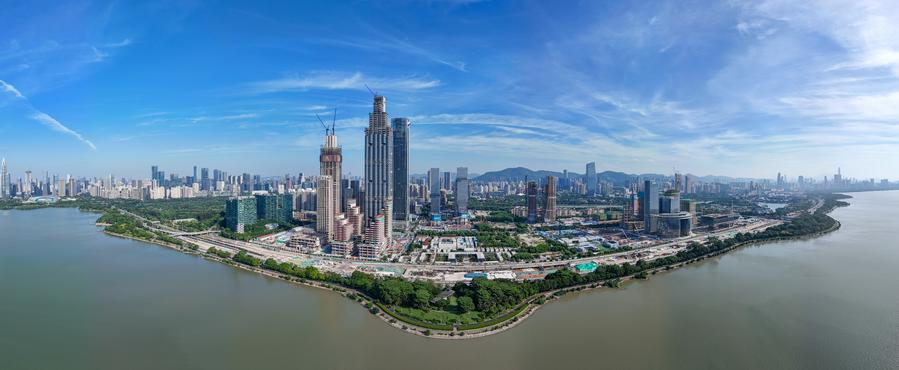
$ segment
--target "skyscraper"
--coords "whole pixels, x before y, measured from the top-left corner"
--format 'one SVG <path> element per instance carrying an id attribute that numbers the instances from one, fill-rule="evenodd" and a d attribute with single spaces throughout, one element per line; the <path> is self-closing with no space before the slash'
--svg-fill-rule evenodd
<path id="1" fill-rule="evenodd" d="M 429 183 L 431 202 L 431 212 L 432 220 L 439 221 L 441 213 L 441 185 L 439 168 L 431 168 L 429 174 L 430 185 Z"/>
<path id="2" fill-rule="evenodd" d="M 334 187 L 332 178 L 328 175 L 323 175 L 318 178 L 317 183 L 316 208 L 316 231 L 320 233 L 327 241 L 333 239 L 335 217 L 336 213 L 334 208 L 335 204 L 333 195 Z"/>
<path id="3" fill-rule="evenodd" d="M 595 162 L 591 162 L 586 164 L 585 182 L 588 194 L 592 194 L 596 192 L 597 179 L 596 174 L 596 167 Z"/>
<path id="4" fill-rule="evenodd" d="M 544 222 L 554 222 L 556 214 L 556 178 L 553 176 L 547 176 L 546 181 L 544 192 L 545 199 L 544 204 Z"/>
<path id="5" fill-rule="evenodd" d="M 19 191 L 24 194 L 26 198 L 30 198 L 31 195 L 33 190 L 33 186 L 32 173 L 30 170 L 25 171 L 26 175 L 25 183 L 23 189 Z"/>
<path id="6" fill-rule="evenodd" d="M 447 191 L 451 190 L 451 175 L 449 171 L 447 171 L 443 173 L 442 182 L 443 189 L 447 190 Z"/>
<path id="7" fill-rule="evenodd" d="M 644 185 L 643 198 L 640 203 L 643 209 L 644 225 L 644 229 L 648 232 L 654 232 L 658 229 L 654 222 L 659 213 L 659 199 L 658 186 L 650 180 L 645 180 Z"/>
<path id="8" fill-rule="evenodd" d="M 392 201 L 393 189 L 393 138 L 392 129 L 388 123 L 388 114 L 386 110 L 386 101 L 384 96 L 376 95 L 373 102 L 373 112 L 369 114 L 369 125 L 365 130 L 365 187 L 363 212 L 366 219 L 366 225 L 370 225 L 373 219 L 379 214 L 384 215 L 384 211 L 389 208 L 387 202 Z M 393 214 L 385 216 L 384 224 L 388 231 L 392 226 Z"/>
<path id="9" fill-rule="evenodd" d="M 407 221 L 410 207 L 409 204 L 409 139 L 411 121 L 407 118 L 395 118 L 392 120 L 393 138 L 393 199 L 393 219 L 399 221 Z"/>
<path id="10" fill-rule="evenodd" d="M 527 219 L 528 223 L 537 223 L 537 184 L 533 181 L 529 181 L 526 188 L 527 204 Z"/>
<path id="11" fill-rule="evenodd" d="M 158 180 L 159 176 L 158 173 L 159 173 L 157 165 L 152 165 L 151 168 L 151 181 L 154 180 Z"/>
<path id="12" fill-rule="evenodd" d="M 6 159 L 4 157 L 0 163 L 0 199 L 4 199 L 9 197 L 9 188 L 10 188 L 8 171 Z"/>
<path id="13" fill-rule="evenodd" d="M 331 208 L 334 213 L 334 217 L 342 211 L 341 206 L 341 192 L 342 184 L 341 180 L 342 166 L 342 149 L 337 143 L 337 138 L 333 126 L 329 129 L 326 129 L 325 141 L 320 150 L 320 176 L 330 176 L 330 185 L 332 189 L 328 194 L 329 198 L 326 200 L 332 203 Z"/>
<path id="14" fill-rule="evenodd" d="M 467 167 L 458 167 L 457 169 L 455 185 L 455 198 L 457 214 L 463 217 L 467 216 L 470 196 L 470 181 L 468 178 L 468 171 Z"/>
<path id="15" fill-rule="evenodd" d="M 210 190 L 211 186 L 211 180 L 209 177 L 209 169 L 207 168 L 201 168 L 201 179 L 200 186 L 201 190 Z"/>

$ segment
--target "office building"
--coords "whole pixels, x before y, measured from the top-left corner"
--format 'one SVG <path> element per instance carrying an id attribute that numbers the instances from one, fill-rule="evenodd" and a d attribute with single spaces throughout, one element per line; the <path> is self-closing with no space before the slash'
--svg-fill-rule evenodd
<path id="1" fill-rule="evenodd" d="M 468 171 L 467 167 L 458 167 L 456 172 L 455 191 L 455 198 L 457 215 L 463 218 L 467 218 L 470 195 L 470 181 L 468 178 Z"/>
<path id="2" fill-rule="evenodd" d="M 691 213 L 692 225 L 697 225 L 697 201 L 691 200 L 681 199 L 680 204 L 680 211 L 684 212 Z"/>
<path id="3" fill-rule="evenodd" d="M 441 221 L 441 200 L 442 202 L 440 175 L 439 168 L 431 168 L 429 172 L 429 178 L 430 182 L 429 185 L 431 205 L 430 212 L 432 221 Z"/>
<path id="4" fill-rule="evenodd" d="M 670 238 L 689 236 L 692 229 L 692 215 L 687 212 L 676 212 L 672 213 L 662 213 L 654 215 L 653 216 L 657 225 L 656 233 L 661 237 Z"/>
<path id="5" fill-rule="evenodd" d="M 236 197 L 226 200 L 225 215 L 226 226 L 233 231 L 240 233 L 244 233 L 244 226 L 250 224 L 255 224 L 257 221 L 257 211 L 256 198 L 251 196 Z"/>
<path id="6" fill-rule="evenodd" d="M 448 191 L 452 190 L 451 185 L 451 175 L 449 171 L 447 171 L 443 173 L 442 182 L 443 189 L 444 189 Z"/>
<path id="7" fill-rule="evenodd" d="M 680 212 L 680 193 L 676 190 L 672 189 L 665 192 L 663 196 L 660 197 L 659 208 L 659 213 L 675 213 Z"/>
<path id="8" fill-rule="evenodd" d="M 547 176 L 544 191 L 544 208 L 543 221 L 547 223 L 555 222 L 556 218 L 556 176 Z"/>
<path id="9" fill-rule="evenodd" d="M 392 121 L 393 139 L 393 219 L 399 221 L 408 221 L 410 208 L 409 197 L 409 151 L 410 129 L 411 121 L 407 118 L 395 118 Z"/>
<path id="10" fill-rule="evenodd" d="M 527 209 L 527 221 L 530 223 L 537 223 L 537 184 L 533 181 L 528 181 L 526 187 Z"/>
<path id="11" fill-rule="evenodd" d="M 159 186 L 163 185 L 159 182 L 159 173 L 158 166 L 156 165 L 152 165 L 151 168 L 151 182 L 156 181 L 157 186 Z"/>
<path id="12" fill-rule="evenodd" d="M 260 220 L 289 224 L 292 220 L 293 198 L 287 195 L 270 194 L 255 195 L 257 210 L 257 218 Z"/>
<path id="13" fill-rule="evenodd" d="M 658 186 L 650 180 L 646 180 L 644 183 L 643 195 L 643 199 L 640 200 L 644 222 L 644 229 L 646 232 L 653 233 L 657 230 L 656 225 L 652 222 L 655 221 L 655 216 L 659 214 L 659 199 Z"/>
<path id="14" fill-rule="evenodd" d="M 386 101 L 385 96 L 374 96 L 373 107 L 373 112 L 369 114 L 369 125 L 365 130 L 365 183 L 363 213 L 366 218 L 366 225 L 370 225 L 377 215 L 383 215 L 386 209 L 391 208 L 386 204 L 393 196 L 393 138 L 392 129 L 388 123 L 388 114 L 386 110 Z M 385 222 L 385 226 L 390 227 L 394 215 L 390 214 Z"/>
<path id="15" fill-rule="evenodd" d="M 586 184 L 587 193 L 591 195 L 596 192 L 597 188 L 597 184 L 596 167 L 595 162 L 591 162 L 586 164 L 585 184 Z"/>
<path id="16" fill-rule="evenodd" d="M 209 169 L 207 168 L 201 168 L 201 174 L 200 189 L 204 191 L 209 191 L 211 188 L 212 181 L 209 176 Z"/>

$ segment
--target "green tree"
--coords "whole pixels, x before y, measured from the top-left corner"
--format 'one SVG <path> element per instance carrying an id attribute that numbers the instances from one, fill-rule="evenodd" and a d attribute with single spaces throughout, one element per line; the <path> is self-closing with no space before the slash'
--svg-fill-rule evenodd
<path id="1" fill-rule="evenodd" d="M 457 304 L 460 309 L 464 312 L 468 312 L 473 311 L 475 310 L 475 306 L 473 301 L 471 297 L 465 296 L 457 298 Z"/>

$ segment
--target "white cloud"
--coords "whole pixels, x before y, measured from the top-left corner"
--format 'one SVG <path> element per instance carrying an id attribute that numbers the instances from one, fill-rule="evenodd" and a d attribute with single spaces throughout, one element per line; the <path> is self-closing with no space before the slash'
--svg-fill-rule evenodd
<path id="1" fill-rule="evenodd" d="M 118 48 L 127 46 L 132 44 L 133 42 L 134 41 L 130 38 L 126 38 L 118 42 L 109 43 L 104 45 L 103 46 L 103 47 L 108 48 Z"/>
<path id="2" fill-rule="evenodd" d="M 80 134 L 70 129 L 59 122 L 59 121 L 45 113 L 41 112 L 35 112 L 31 117 L 31 118 L 40 122 L 58 132 L 67 134 L 75 138 L 94 150 L 96 150 L 96 146 L 90 141 L 86 139 Z"/>
<path id="3" fill-rule="evenodd" d="M 440 85 L 440 81 L 436 79 L 423 79 L 414 77 L 398 78 L 389 78 L 369 77 L 357 72 L 351 74 L 334 72 L 319 72 L 302 75 L 295 75 L 277 79 L 252 83 L 248 87 L 247 92 L 257 94 L 290 91 L 301 91 L 314 89 L 335 90 L 352 90 L 367 91 L 366 84 L 373 89 L 380 91 L 412 91 L 430 89 Z"/>
<path id="4" fill-rule="evenodd" d="M 85 144 L 93 150 L 96 150 L 96 146 L 90 141 L 86 139 L 80 134 L 75 131 L 70 129 L 51 116 L 32 107 L 27 98 L 14 86 L 4 81 L 0 80 L 0 87 L 2 91 L 12 95 L 21 100 L 25 107 L 32 112 L 29 117 L 47 126 L 55 131 L 67 134 L 74 137 L 78 140 Z"/>
<path id="5" fill-rule="evenodd" d="M 254 113 L 241 113 L 243 114 L 238 114 L 219 116 L 202 116 L 191 118 L 190 121 L 194 123 L 206 122 L 213 121 L 224 121 L 243 120 L 255 118 L 259 116 L 258 114 Z"/>
<path id="6" fill-rule="evenodd" d="M 0 87 L 4 92 L 11 93 L 16 97 L 22 99 L 24 99 L 24 97 L 15 87 L 10 84 L 9 84 L 2 80 L 0 80 Z"/>

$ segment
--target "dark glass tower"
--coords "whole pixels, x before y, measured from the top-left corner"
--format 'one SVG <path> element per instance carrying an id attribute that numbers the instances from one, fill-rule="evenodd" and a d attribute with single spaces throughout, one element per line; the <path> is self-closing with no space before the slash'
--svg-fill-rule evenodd
<path id="1" fill-rule="evenodd" d="M 411 122 L 409 118 L 394 118 L 392 121 L 393 141 L 393 219 L 399 221 L 407 221 L 409 214 L 409 151 L 409 130 Z"/>

